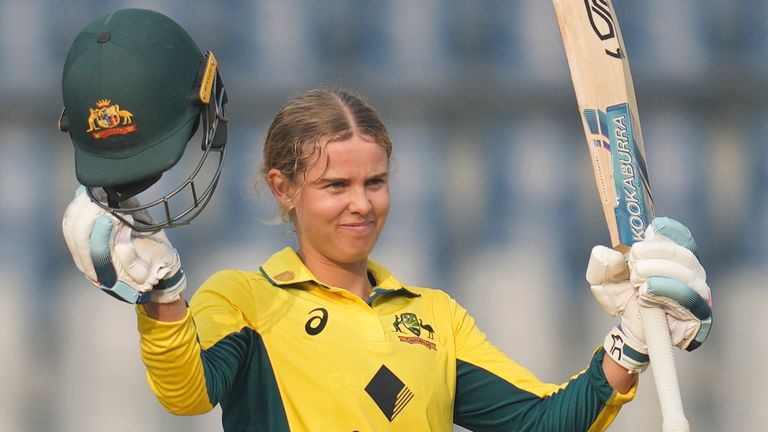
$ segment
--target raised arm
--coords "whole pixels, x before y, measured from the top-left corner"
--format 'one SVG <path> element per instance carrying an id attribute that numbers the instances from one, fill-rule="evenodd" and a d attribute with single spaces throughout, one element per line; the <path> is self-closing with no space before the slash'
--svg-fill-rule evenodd
<path id="1" fill-rule="evenodd" d="M 457 360 L 456 371 L 456 392 L 454 410 L 454 422 L 475 431 L 520 430 L 532 431 L 605 430 L 618 413 L 620 406 L 633 398 L 636 387 L 630 386 L 629 391 L 622 393 L 615 391 L 607 381 L 603 366 L 604 351 L 598 350 L 589 363 L 588 367 L 561 385 L 543 383 L 530 371 L 513 361 L 487 340 L 484 333 L 478 329 L 473 318 L 459 305 L 451 299 L 449 306 L 453 318 Z"/>
<path id="2" fill-rule="evenodd" d="M 141 355 L 147 369 L 147 378 L 150 386 L 164 407 L 174 414 L 187 415 L 207 412 L 227 394 L 248 348 L 247 344 L 239 343 L 202 347 L 200 340 L 211 340 L 201 336 L 183 297 L 186 281 L 179 255 L 162 231 L 139 233 L 94 203 L 81 189 L 66 210 L 62 224 L 64 236 L 76 265 L 89 281 L 108 294 L 124 302 L 137 304 L 138 326 L 141 337 Z M 228 314 L 228 302 L 222 301 L 219 306 L 208 306 L 206 314 Z M 208 332 L 241 330 L 208 325 Z M 219 355 L 222 346 L 226 346 L 226 356 Z"/>

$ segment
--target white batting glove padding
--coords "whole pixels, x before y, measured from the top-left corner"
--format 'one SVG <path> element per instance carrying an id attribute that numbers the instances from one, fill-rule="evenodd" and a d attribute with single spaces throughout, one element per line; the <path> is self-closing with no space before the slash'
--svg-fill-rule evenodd
<path id="1" fill-rule="evenodd" d="M 93 203 L 85 192 L 84 188 L 80 188 L 75 198 L 66 209 L 62 224 L 65 240 L 77 267 L 92 283 L 116 298 L 131 303 L 144 303 L 149 301 L 161 303 L 168 303 L 179 299 L 186 286 L 186 280 L 178 253 L 172 246 L 163 231 L 151 233 L 138 233 L 105 210 Z"/>
<path id="2" fill-rule="evenodd" d="M 639 288 L 639 302 L 641 306 L 663 308 L 667 316 L 672 343 L 679 348 L 693 351 L 706 340 L 712 324 L 712 311 L 711 292 L 706 280 L 706 273 L 696 255 L 696 245 L 688 229 L 677 221 L 667 218 L 656 218 L 646 231 L 646 239 L 633 245 L 628 256 L 631 282 Z"/>
<path id="3" fill-rule="evenodd" d="M 613 328 L 605 338 L 604 345 L 606 353 L 625 368 L 632 372 L 641 372 L 647 367 L 649 360 L 644 331 L 640 318 L 637 289 L 629 280 L 629 270 L 626 259 L 621 252 L 602 246 L 595 246 L 592 251 L 588 265 L 586 277 L 591 287 L 591 291 L 598 302 L 608 314 L 620 317 L 620 324 Z"/>
<path id="4" fill-rule="evenodd" d="M 592 293 L 606 312 L 613 316 L 619 316 L 624 310 L 627 303 L 636 293 L 635 287 L 629 282 L 629 269 L 624 256 L 621 252 L 602 246 L 595 246 L 592 250 L 587 269 L 586 277 L 591 286 Z"/>

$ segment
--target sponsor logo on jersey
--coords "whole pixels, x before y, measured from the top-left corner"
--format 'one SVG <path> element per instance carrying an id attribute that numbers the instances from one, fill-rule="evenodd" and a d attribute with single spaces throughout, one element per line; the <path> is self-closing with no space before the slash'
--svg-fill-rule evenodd
<path id="1" fill-rule="evenodd" d="M 328 310 L 324 308 L 315 308 L 308 313 L 312 315 L 308 320 L 305 325 L 305 329 L 306 333 L 312 336 L 315 336 L 321 333 L 327 324 L 328 320 Z"/>
<path id="2" fill-rule="evenodd" d="M 414 397 L 413 392 L 388 368 L 383 364 L 366 387 L 365 390 L 377 405 L 391 423 Z"/>
<path id="3" fill-rule="evenodd" d="M 88 119 L 88 124 L 89 128 L 86 131 L 95 139 L 102 139 L 114 135 L 125 135 L 136 131 L 137 127 L 133 122 L 133 114 L 126 110 L 121 109 L 118 104 L 113 104 L 111 100 L 106 99 L 97 100 L 95 108 L 89 108 L 90 112 Z"/>
<path id="4" fill-rule="evenodd" d="M 393 324 L 396 332 L 406 334 L 406 336 L 398 335 L 399 341 L 411 344 L 420 344 L 432 350 L 436 350 L 436 344 L 430 340 L 434 340 L 434 330 L 431 325 L 425 323 L 414 314 L 409 312 L 396 315 Z M 409 331 L 413 336 L 408 336 L 403 328 Z M 422 329 L 425 333 L 426 339 L 422 337 Z"/>

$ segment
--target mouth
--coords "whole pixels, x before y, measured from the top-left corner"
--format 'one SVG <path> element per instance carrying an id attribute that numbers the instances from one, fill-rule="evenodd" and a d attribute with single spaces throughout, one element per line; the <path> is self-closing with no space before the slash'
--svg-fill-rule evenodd
<path id="1" fill-rule="evenodd" d="M 375 225 L 373 221 L 365 221 L 363 222 L 359 222 L 342 224 L 339 226 L 343 229 L 358 233 L 363 233 L 372 230 Z"/>

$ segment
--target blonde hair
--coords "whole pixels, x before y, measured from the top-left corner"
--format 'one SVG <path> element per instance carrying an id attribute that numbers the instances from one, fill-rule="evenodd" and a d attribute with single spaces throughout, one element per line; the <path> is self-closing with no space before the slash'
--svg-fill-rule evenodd
<path id="1" fill-rule="evenodd" d="M 263 157 L 260 169 L 261 180 L 265 180 L 269 170 L 275 168 L 282 172 L 289 181 L 300 188 L 304 181 L 305 172 L 318 161 L 322 154 L 324 146 L 331 142 L 346 140 L 357 134 L 370 138 L 385 150 L 388 158 L 391 156 L 392 144 L 387 130 L 377 112 L 360 97 L 345 90 L 314 89 L 292 99 L 283 106 L 273 120 L 266 137 L 263 149 Z M 289 209 L 280 209 L 282 220 L 287 220 Z"/>

